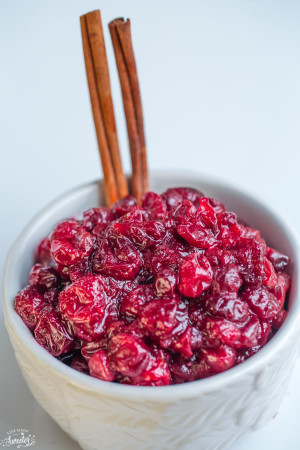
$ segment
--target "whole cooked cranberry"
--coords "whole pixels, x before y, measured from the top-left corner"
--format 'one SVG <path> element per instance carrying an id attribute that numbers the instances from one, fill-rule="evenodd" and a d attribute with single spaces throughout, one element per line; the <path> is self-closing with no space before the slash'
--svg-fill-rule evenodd
<path id="1" fill-rule="evenodd" d="M 198 347 L 199 340 L 200 338 L 202 343 L 202 336 L 199 330 L 198 335 L 194 332 L 194 334 L 192 337 L 192 327 L 188 326 L 184 332 L 176 338 L 170 346 L 170 349 L 175 352 L 181 353 L 183 355 L 188 358 L 192 356 L 193 354 L 193 348 L 198 348 Z"/>
<path id="2" fill-rule="evenodd" d="M 225 212 L 219 216 L 219 225 L 220 233 L 218 237 L 222 244 L 223 248 L 228 249 L 237 246 L 239 243 L 241 238 L 245 233 L 245 229 L 242 225 L 238 224 L 237 217 L 235 213 L 229 212 Z"/>
<path id="3" fill-rule="evenodd" d="M 93 354 L 88 363 L 88 365 L 89 371 L 91 376 L 98 378 L 105 381 L 114 381 L 115 377 L 115 375 L 112 369 L 111 369 L 108 357 L 107 352 L 106 350 L 100 350 Z"/>
<path id="4" fill-rule="evenodd" d="M 89 256 L 85 257 L 80 261 L 73 265 L 68 266 L 64 266 L 57 264 L 56 270 L 58 271 L 61 276 L 63 281 L 65 282 L 69 282 L 70 281 L 74 282 L 78 280 L 82 277 L 84 276 L 92 273 L 91 262 L 91 258 L 92 257 Z"/>
<path id="5" fill-rule="evenodd" d="M 204 249 L 208 249 L 217 245 L 218 243 L 216 237 L 211 229 L 201 223 L 195 224 L 179 225 L 176 227 L 177 233 L 191 245 L 197 248 Z"/>
<path id="6" fill-rule="evenodd" d="M 212 269 L 208 259 L 204 256 L 200 254 L 193 254 L 186 257 L 179 267 L 179 279 L 178 288 L 181 294 L 187 297 L 195 298 L 199 296 L 202 292 L 206 290 L 210 287 L 212 279 Z"/>
<path id="7" fill-rule="evenodd" d="M 88 256 L 93 252 L 94 242 L 92 235 L 85 230 L 76 220 L 68 220 L 57 225 L 51 237 L 51 254 L 56 263 L 65 266 L 70 266 L 75 264 L 82 260 L 83 258 Z"/>
<path id="8" fill-rule="evenodd" d="M 152 252 L 150 256 L 151 265 L 153 273 L 158 273 L 165 268 L 169 268 L 174 270 L 178 268 L 180 263 L 183 258 L 179 252 L 173 248 L 171 248 L 165 244 L 162 244 L 154 250 L 156 252 Z"/>
<path id="9" fill-rule="evenodd" d="M 274 267 L 277 272 L 285 271 L 286 270 L 288 266 L 290 261 L 289 257 L 270 247 L 268 247 L 266 257 L 270 260 Z"/>
<path id="10" fill-rule="evenodd" d="M 208 365 L 214 374 L 220 373 L 231 368 L 235 364 L 236 356 L 236 351 L 230 347 L 225 345 L 221 345 L 216 349 L 208 349 L 204 348 L 201 350 L 201 354 L 205 361 Z"/>
<path id="11" fill-rule="evenodd" d="M 58 287 L 60 283 L 60 278 L 59 274 L 53 267 L 49 266 L 44 266 L 40 264 L 35 264 L 32 268 L 29 275 L 29 285 L 38 287 L 42 291 Z"/>
<path id="12" fill-rule="evenodd" d="M 149 349 L 142 340 L 130 334 L 122 333 L 115 336 L 109 341 L 108 348 L 108 357 L 113 370 L 119 372 L 122 376 L 135 377 L 141 374 L 147 367 L 150 361 L 151 355 Z"/>
<path id="13" fill-rule="evenodd" d="M 213 231 L 214 235 L 217 236 L 219 232 L 218 223 L 218 218 L 216 213 L 211 204 L 211 202 L 209 198 L 205 197 L 201 198 L 199 203 L 199 207 L 196 214 L 196 219 L 197 223 L 209 228 Z"/>
<path id="14" fill-rule="evenodd" d="M 240 344 L 241 342 L 240 348 L 242 348 L 249 349 L 258 345 L 259 338 L 260 322 L 256 316 L 254 315 L 250 315 L 247 320 L 245 324 L 240 328 L 241 335 L 240 340 Z"/>
<path id="15" fill-rule="evenodd" d="M 145 386 L 162 386 L 170 384 L 171 376 L 167 362 L 165 354 L 162 349 L 152 346 L 151 351 L 151 355 L 149 363 L 145 370 L 141 374 L 136 376 L 131 380 L 132 384 L 136 385 Z"/>
<path id="16" fill-rule="evenodd" d="M 120 217 L 130 212 L 135 210 L 138 206 L 137 200 L 133 197 L 129 195 L 119 200 L 115 203 L 112 205 L 111 210 L 113 214 L 117 217 Z"/>
<path id="17" fill-rule="evenodd" d="M 51 253 L 51 245 L 49 236 L 46 236 L 40 243 L 38 246 L 36 256 L 36 262 L 42 264 L 49 265 L 54 262 L 53 261 Z"/>
<path id="18" fill-rule="evenodd" d="M 39 319 L 35 328 L 34 333 L 36 341 L 53 356 L 58 356 L 69 351 L 72 347 L 74 340 L 68 333 L 61 320 L 58 314 L 54 308 L 51 307 L 44 310 Z"/>
<path id="19" fill-rule="evenodd" d="M 90 342 L 94 340 L 99 340 L 105 333 L 110 322 L 117 320 L 118 314 L 118 310 L 117 305 L 114 300 L 107 295 L 108 288 L 102 276 L 87 275 L 64 289 L 59 296 L 59 308 L 63 319 L 72 324 L 76 336 L 85 342 Z"/>
<path id="20" fill-rule="evenodd" d="M 120 312 L 124 315 L 128 317 L 137 317 L 139 311 L 141 307 L 150 301 L 154 299 L 155 295 L 154 294 L 154 290 L 153 285 L 140 285 L 127 294 L 123 299 L 120 308 Z"/>
<path id="21" fill-rule="evenodd" d="M 89 368 L 87 363 L 84 358 L 80 355 L 75 355 L 72 359 L 70 366 L 72 368 L 76 370 L 85 374 L 89 374 Z"/>
<path id="22" fill-rule="evenodd" d="M 31 286 L 27 286 L 20 291 L 15 298 L 15 310 L 30 330 L 34 330 L 40 316 L 40 314 L 45 304 L 43 294 L 35 287 Z"/>
<path id="23" fill-rule="evenodd" d="M 92 265 L 94 272 L 109 276 L 119 280 L 133 280 L 138 274 L 141 267 L 142 261 L 139 253 L 128 239 L 124 238 L 112 238 L 108 239 L 103 239 L 97 250 L 95 253 Z"/>
<path id="24" fill-rule="evenodd" d="M 185 200 L 179 204 L 178 205 L 178 206 L 172 209 L 171 215 L 175 222 L 176 226 L 183 225 L 191 225 L 196 223 L 196 215 L 197 209 L 193 203 L 187 200 Z"/>
<path id="25" fill-rule="evenodd" d="M 209 296 L 206 300 L 206 307 L 210 314 L 216 317 L 224 318 L 233 322 L 245 322 L 249 314 L 249 309 L 247 303 L 239 298 L 236 293 L 232 292 L 226 292 L 222 293 L 216 294 Z"/>
<path id="26" fill-rule="evenodd" d="M 277 283 L 271 291 L 273 292 L 279 303 L 281 308 L 283 308 L 285 303 L 286 295 L 290 287 L 291 282 L 291 278 L 290 277 L 287 273 L 283 272 L 279 272 L 277 278 Z"/>
<path id="27" fill-rule="evenodd" d="M 177 285 L 177 274 L 172 270 L 168 268 L 165 268 L 155 274 L 154 279 L 154 284 L 155 292 L 157 297 L 172 296 L 175 294 L 175 290 Z"/>
<path id="28" fill-rule="evenodd" d="M 270 260 L 269 260 L 266 258 L 264 258 L 264 277 L 263 284 L 266 286 L 270 289 L 274 288 L 277 284 L 278 280 L 278 278 L 273 265 Z"/>
<path id="29" fill-rule="evenodd" d="M 116 230 L 123 236 L 127 238 L 141 251 L 150 248 L 154 247 L 160 244 L 163 240 L 166 234 L 166 230 L 163 221 L 155 220 L 149 220 L 142 223 L 137 224 L 133 222 L 125 223 L 120 223 L 122 222 L 115 223 L 114 228 Z"/>
<path id="30" fill-rule="evenodd" d="M 212 247 L 205 252 L 205 255 L 213 267 L 214 266 L 221 266 L 226 265 L 224 266 L 230 265 L 235 263 L 235 259 L 233 255 L 229 250 L 223 249 L 216 247 Z"/>
<path id="31" fill-rule="evenodd" d="M 169 365 L 172 377 L 174 380 L 175 384 L 186 382 L 194 381 L 200 378 L 205 378 L 204 372 L 204 368 L 202 364 L 202 372 L 200 376 L 199 369 L 199 355 L 195 353 L 192 357 L 188 359 L 182 356 L 177 355 L 173 359 Z M 206 376 L 211 375 L 211 371 L 210 367 L 206 364 Z"/>
<path id="32" fill-rule="evenodd" d="M 236 293 L 240 288 L 242 284 L 242 280 L 239 274 L 239 271 L 237 266 L 233 264 L 229 264 L 227 265 L 219 266 L 214 269 L 213 279 L 212 284 L 212 291 L 214 294 L 225 293 L 232 293 L 230 292 Z"/>
<path id="33" fill-rule="evenodd" d="M 203 196 L 201 192 L 195 189 L 189 188 L 171 188 L 160 195 L 165 202 L 168 210 L 170 210 L 174 207 L 178 206 L 183 200 L 188 200 L 198 207 L 199 201 Z"/>
<path id="34" fill-rule="evenodd" d="M 102 340 L 89 342 L 84 344 L 81 349 L 81 353 L 84 359 L 88 362 L 94 353 L 98 352 L 99 350 L 103 350 L 107 348 L 107 340 L 108 339 L 104 338 Z"/>
<path id="35" fill-rule="evenodd" d="M 242 296 L 242 299 L 247 302 L 252 311 L 262 320 L 267 320 L 271 319 L 276 316 L 280 309 L 280 304 L 274 295 L 270 292 L 264 287 L 260 286 L 261 287 L 253 288 L 250 287 L 246 288 Z"/>
<path id="36" fill-rule="evenodd" d="M 162 219 L 166 218 L 167 212 L 166 206 L 161 196 L 156 193 L 152 192 L 148 192 L 143 196 L 142 201 L 142 206 L 145 210 L 149 212 L 151 218 L 154 219 Z"/>
<path id="37" fill-rule="evenodd" d="M 91 233 L 101 238 L 102 238 L 105 230 L 110 223 L 116 218 L 114 213 L 112 212 L 110 208 L 106 207 L 99 208 L 92 208 L 84 212 L 83 217 L 83 225 L 86 230 Z"/>
<path id="38" fill-rule="evenodd" d="M 240 274 L 246 283 L 255 285 L 260 284 L 263 282 L 265 275 L 265 262 L 264 255 L 265 251 L 263 243 L 259 240 L 253 238 L 249 239 L 241 239 L 239 242 L 239 246 L 234 250 L 234 254 L 236 259 Z"/>
<path id="39" fill-rule="evenodd" d="M 205 344 L 209 347 L 218 347 L 223 344 L 227 345 L 233 348 L 240 348 L 240 344 L 241 332 L 239 328 L 234 324 L 226 319 L 222 319 L 210 317 L 207 316 L 204 320 L 202 326 L 202 330 L 205 340 Z"/>

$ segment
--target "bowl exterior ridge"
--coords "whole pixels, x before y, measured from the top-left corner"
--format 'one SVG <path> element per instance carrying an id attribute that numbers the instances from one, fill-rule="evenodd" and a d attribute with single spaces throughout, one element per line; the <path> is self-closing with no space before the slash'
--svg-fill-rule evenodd
<path id="1" fill-rule="evenodd" d="M 291 295 L 293 303 L 293 316 L 288 318 L 282 329 L 267 346 L 239 367 L 232 368 L 232 378 L 229 371 L 206 380 L 166 388 L 134 388 L 130 398 L 126 385 L 122 396 L 122 386 L 98 381 L 80 373 L 72 375 L 75 371 L 59 363 L 52 364 L 50 355 L 38 346 L 18 316 L 14 317 L 12 305 L 13 297 L 20 288 L 26 267 L 24 251 L 33 250 L 39 239 L 60 219 L 101 203 L 102 197 L 98 184 L 94 183 L 72 191 L 57 202 L 52 203 L 50 209 L 46 209 L 35 225 L 36 239 L 30 237 L 30 231 L 18 239 L 20 250 L 12 248 L 4 277 L 4 306 L 7 328 L 20 368 L 34 397 L 58 424 L 86 450 L 107 449 L 199 449 L 212 450 L 228 448 L 250 430 L 260 427 L 272 419 L 277 412 L 288 386 L 294 364 L 299 352 L 300 338 L 299 334 L 300 312 L 298 293 L 298 243 L 285 224 L 274 224 L 274 241 L 280 240 L 280 232 L 288 237 L 280 244 L 294 249 L 295 260 L 293 289 Z M 223 196 L 222 200 L 226 199 L 243 212 L 249 210 L 249 218 L 256 210 L 258 216 L 264 213 L 251 198 L 227 186 L 221 193 L 220 185 L 195 175 L 181 177 L 170 174 L 164 176 L 160 174 L 153 178 L 152 185 L 154 190 L 160 191 L 172 185 L 191 185 L 218 197 Z M 265 212 L 265 222 L 259 218 L 267 230 L 272 219 L 271 214 Z M 17 268 L 17 276 L 11 273 L 17 258 L 22 259 Z M 38 356 L 45 353 L 45 357 Z"/>

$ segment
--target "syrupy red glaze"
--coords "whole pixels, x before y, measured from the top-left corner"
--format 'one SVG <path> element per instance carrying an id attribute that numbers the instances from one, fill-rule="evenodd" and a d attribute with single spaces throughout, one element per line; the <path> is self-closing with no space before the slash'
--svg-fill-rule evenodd
<path id="1" fill-rule="evenodd" d="M 134 385 L 157 386 L 182 383 L 212 376 L 239 364 L 262 348 L 281 326 L 287 315 L 287 295 L 290 285 L 290 277 L 287 273 L 289 258 L 266 244 L 259 231 L 248 227 L 232 212 L 228 212 L 220 201 L 206 197 L 199 191 L 187 188 L 172 188 L 160 195 L 150 192 L 144 195 L 141 207 L 131 196 L 118 201 L 112 208 L 102 207 L 84 211 L 82 220 L 68 219 L 61 222 L 38 246 L 36 261 L 29 275 L 29 285 L 20 291 L 15 298 L 15 310 L 32 332 L 37 342 L 51 354 L 75 369 L 102 380 Z"/>

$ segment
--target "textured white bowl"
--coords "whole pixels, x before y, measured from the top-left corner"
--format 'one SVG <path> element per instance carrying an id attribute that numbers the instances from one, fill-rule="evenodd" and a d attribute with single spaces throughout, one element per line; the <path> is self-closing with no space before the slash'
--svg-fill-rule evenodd
<path id="1" fill-rule="evenodd" d="M 219 199 L 253 227 L 260 229 L 268 244 L 289 255 L 292 261 L 291 269 L 293 280 L 290 295 L 290 310 L 287 318 L 281 329 L 267 345 L 250 359 L 226 372 L 207 379 L 181 385 L 161 387 L 136 387 L 104 382 L 80 373 L 59 362 L 38 345 L 27 328 L 13 309 L 14 295 L 26 284 L 36 245 L 53 227 L 58 221 L 103 203 L 102 183 L 94 183 L 77 188 L 61 197 L 36 216 L 19 237 L 9 252 L 5 266 L 3 287 L 6 324 L 18 363 L 34 397 L 60 426 L 86 450 L 107 449 L 196 449 L 214 450 L 227 448 L 249 430 L 257 428 L 268 422 L 275 415 L 287 389 L 295 359 L 298 355 L 300 327 L 300 300 L 298 291 L 299 273 L 299 246 L 295 234 L 284 220 L 254 199 L 225 184 L 194 173 L 161 173 L 154 174 L 151 188 L 159 193 L 171 186 L 191 186 Z"/>

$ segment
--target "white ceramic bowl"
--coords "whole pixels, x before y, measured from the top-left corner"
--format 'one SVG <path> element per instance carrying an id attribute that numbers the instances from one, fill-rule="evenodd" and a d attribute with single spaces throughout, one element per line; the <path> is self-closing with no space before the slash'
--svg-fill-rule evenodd
<path id="1" fill-rule="evenodd" d="M 86 450 L 106 449 L 197 449 L 214 450 L 227 448 L 245 433 L 266 423 L 275 415 L 287 389 L 295 359 L 298 355 L 300 322 L 300 301 L 298 289 L 299 275 L 299 247 L 294 233 L 281 217 L 271 212 L 265 205 L 225 184 L 194 173 L 171 173 L 155 173 L 152 180 L 152 189 L 160 193 L 170 186 L 191 186 L 219 199 L 253 227 L 260 229 L 268 244 L 289 255 L 292 261 L 292 286 L 290 294 L 290 310 L 287 318 L 281 329 L 266 346 L 250 359 L 224 373 L 205 379 L 181 385 L 158 387 L 137 387 L 104 382 L 76 371 L 61 363 L 38 345 L 27 328 L 13 309 L 14 295 L 26 284 L 36 246 L 58 221 L 103 203 L 102 183 L 94 183 L 80 187 L 64 195 L 42 211 L 26 228 L 10 250 L 5 267 L 4 280 L 4 305 L 6 324 L 18 363 L 34 397 L 60 426 Z"/>

